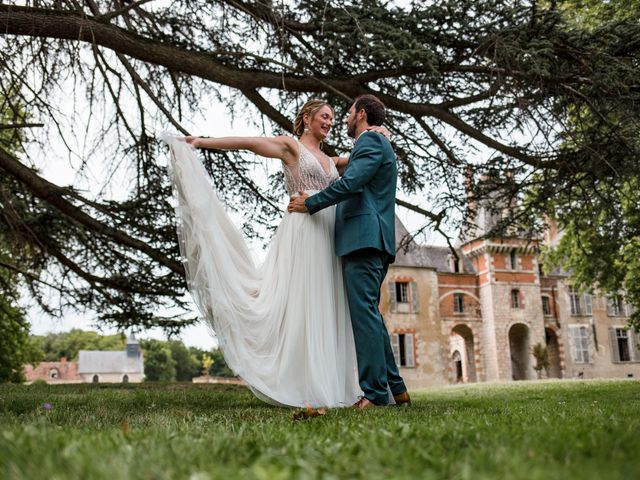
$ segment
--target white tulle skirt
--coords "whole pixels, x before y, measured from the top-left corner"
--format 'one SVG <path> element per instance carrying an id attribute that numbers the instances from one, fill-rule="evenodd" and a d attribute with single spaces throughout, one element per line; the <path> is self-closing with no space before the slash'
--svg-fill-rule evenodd
<path id="1" fill-rule="evenodd" d="M 198 160 L 192 147 L 177 138 L 166 136 L 162 139 L 171 147 L 171 171 L 178 203 L 176 209 L 181 251 L 186 268 L 189 289 L 202 316 L 212 327 L 228 364 L 235 373 L 244 379 L 258 397 L 270 403 L 289 406 L 350 406 L 362 395 L 358 382 L 354 344 L 340 262 L 334 251 L 334 208 L 327 208 L 314 215 L 286 213 L 271 241 L 264 264 L 256 266 L 240 232 L 233 224 L 216 195 L 205 169 Z"/>

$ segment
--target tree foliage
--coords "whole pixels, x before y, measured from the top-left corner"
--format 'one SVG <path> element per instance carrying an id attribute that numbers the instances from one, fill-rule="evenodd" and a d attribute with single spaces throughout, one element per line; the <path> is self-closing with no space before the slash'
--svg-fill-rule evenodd
<path id="1" fill-rule="evenodd" d="M 176 362 L 173 358 L 171 349 L 166 343 L 158 340 L 151 339 L 142 341 L 141 345 L 144 355 L 144 372 L 146 381 L 176 381 Z"/>
<path id="2" fill-rule="evenodd" d="M 194 348 L 188 348 L 180 341 L 169 341 L 168 344 L 172 357 L 175 361 L 175 380 L 180 381 L 191 381 L 193 377 L 198 377 L 201 373 L 201 364 L 197 353 L 193 353 Z"/>
<path id="3" fill-rule="evenodd" d="M 86 350 L 120 351 L 125 349 L 125 334 L 103 335 L 94 331 L 86 331 L 79 329 L 73 329 L 67 332 L 55 333 L 50 333 L 46 335 L 34 337 L 39 343 L 44 353 L 44 361 L 59 361 L 61 357 L 65 357 L 70 361 L 77 361 L 79 357 L 79 350 Z"/>
<path id="4" fill-rule="evenodd" d="M 570 273 L 576 288 L 622 297 L 635 307 L 630 323 L 640 329 L 640 157 L 638 153 L 640 141 L 637 125 L 640 113 L 638 100 L 630 100 L 628 104 L 623 104 L 604 98 L 592 100 L 600 107 L 593 111 L 577 104 L 569 116 L 568 128 L 574 137 L 566 140 L 562 148 L 568 151 L 576 150 L 575 143 L 591 145 L 592 155 L 582 157 L 586 163 L 597 154 L 604 160 L 599 168 L 574 172 L 571 183 L 561 177 L 549 182 L 544 192 L 536 192 L 537 196 L 547 195 L 549 201 L 532 211 L 538 215 L 548 215 L 562 230 L 558 244 L 544 249 L 547 268 L 558 267 Z M 627 20 L 637 19 L 640 6 L 639 0 L 622 0 L 614 3 L 591 0 L 568 2 L 567 11 L 575 25 L 585 25 L 588 30 L 602 31 L 603 25 L 614 24 L 621 28 Z M 633 45 L 626 52 L 637 70 L 639 65 L 638 56 L 631 53 Z M 631 85 L 631 91 L 640 92 L 638 81 Z M 616 138 L 626 138 L 626 144 L 620 144 Z"/>
<path id="5" fill-rule="evenodd" d="M 29 337 L 29 325 L 22 310 L 10 302 L 5 298 L 0 296 L 0 383 L 7 382 L 19 383 L 25 380 L 24 373 L 24 365 L 28 363 L 39 363 L 42 359 L 42 352 L 38 347 L 37 343 L 31 341 Z"/>
<path id="6" fill-rule="evenodd" d="M 6 237 L 0 231 L 0 309 L 0 382 L 24 382 L 24 373 L 23 368 L 26 363 L 38 363 L 42 358 L 42 353 L 37 344 L 29 338 L 29 324 L 26 319 L 24 311 L 18 306 L 20 276 L 12 269 L 7 267 L 28 256 L 24 254 L 26 249 L 22 248 L 21 255 L 17 257 L 12 257 L 13 249 L 8 247 Z M 6 87 L 4 94 L 0 94 L 0 124 L 7 122 L 23 122 L 25 113 L 17 107 L 9 113 L 4 107 L 10 98 L 15 98 L 16 90 Z M 0 141 L 8 150 L 15 150 L 20 143 L 21 137 L 20 133 L 10 129 L 0 130 Z M 5 205 L 4 201 L 10 194 L 7 187 L 13 183 L 10 178 L 0 177 L 0 202 L 4 215 Z"/>
<path id="7" fill-rule="evenodd" d="M 25 6 L 0 4 L 0 85 L 14 85 L 19 99 L 2 107 L 12 112 L 21 104 L 28 119 L 46 124 L 41 133 L 32 132 L 22 154 L 14 155 L 0 144 L 0 168 L 8 185 L 0 228 L 14 250 L 29 248 L 31 261 L 10 265 L 27 280 L 33 296 L 52 314 L 62 306 L 88 307 L 101 312 L 101 320 L 124 326 L 135 324 L 177 329 L 193 320 L 185 313 L 183 271 L 178 252 L 167 175 L 158 164 L 157 132 L 168 127 L 187 134 L 191 123 L 213 100 L 227 105 L 229 122 L 236 112 L 246 112 L 265 133 L 289 132 L 296 109 L 310 96 L 323 97 L 337 107 L 339 125 L 347 106 L 358 94 L 375 93 L 389 106 L 389 125 L 399 162 L 402 196 L 411 195 L 419 201 L 398 203 L 425 215 L 425 227 L 442 233 L 449 242 L 466 217 L 467 196 L 518 199 L 523 207 L 513 221 L 530 223 L 532 233 L 541 228 L 540 215 L 554 211 L 560 222 L 584 214 L 583 199 L 597 197 L 613 205 L 621 179 L 637 178 L 639 109 L 640 13 L 637 2 L 626 0 L 625 14 L 605 7 L 616 2 L 463 0 L 414 2 L 404 7 L 377 0 L 331 2 L 312 0 L 294 2 L 200 1 L 149 2 L 36 0 Z M 256 234 L 280 215 L 277 203 L 283 192 L 278 174 L 270 177 L 270 189 L 260 188 L 250 173 L 257 159 L 229 152 L 209 152 L 202 156 L 224 201 L 245 213 L 247 234 Z M 37 169 L 45 164 L 48 145 L 63 141 L 68 148 L 70 161 L 79 158 L 75 183 L 63 186 L 47 181 Z M 472 179 L 493 172 L 512 171 L 511 180 L 488 191 Z M 349 140 L 337 127 L 327 151 L 348 151 Z M 97 186 L 91 181 L 94 157 L 102 166 Z M 177 317 L 158 316 L 159 306 L 176 307 Z M 596 12 L 598 20 L 580 21 L 581 12 Z M 53 288 L 60 293 L 56 303 L 42 294 Z M 62 108 L 62 97 L 76 101 L 76 109 Z M 637 237 L 637 230 L 620 235 L 623 242 Z M 117 194 L 113 188 L 115 177 L 127 192 Z"/>
<path id="8" fill-rule="evenodd" d="M 179 340 L 164 341 L 151 339 L 140 342 L 144 356 L 145 380 L 150 381 L 190 381 L 195 377 L 202 375 L 204 370 L 203 365 L 207 358 L 213 361 L 206 370 L 210 376 L 234 377 L 233 373 L 228 367 L 220 350 L 216 349 L 207 351 L 194 347 L 187 347 Z"/>

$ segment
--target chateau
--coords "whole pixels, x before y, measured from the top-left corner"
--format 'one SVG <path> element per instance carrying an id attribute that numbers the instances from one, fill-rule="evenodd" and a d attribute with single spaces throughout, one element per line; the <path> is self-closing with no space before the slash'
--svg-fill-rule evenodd
<path id="1" fill-rule="evenodd" d="M 419 388 L 450 383 L 538 379 L 533 348 L 538 344 L 547 348 L 549 360 L 548 372 L 541 370 L 541 378 L 609 378 L 640 377 L 639 336 L 626 325 L 632 309 L 619 297 L 597 297 L 572 290 L 570 276 L 559 271 L 544 275 L 536 254 L 541 241 L 552 246 L 559 238 L 559 233 L 551 228 L 540 242 L 534 242 L 518 235 L 487 239 L 487 234 L 499 219 L 486 207 L 480 206 L 471 222 L 473 226 L 456 242 L 457 259 L 448 247 L 422 246 L 412 241 L 399 247 L 395 263 L 390 266 L 381 295 L 380 309 L 387 325 L 397 363 L 409 388 Z M 396 217 L 396 233 L 398 245 L 409 238 L 407 231 Z"/>

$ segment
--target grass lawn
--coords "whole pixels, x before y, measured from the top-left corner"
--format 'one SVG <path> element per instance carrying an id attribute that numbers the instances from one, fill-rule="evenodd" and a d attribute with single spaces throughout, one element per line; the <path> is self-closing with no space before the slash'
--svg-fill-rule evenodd
<path id="1" fill-rule="evenodd" d="M 224 479 L 337 478 L 582 479 L 640 479 L 640 381 L 615 381 L 577 381 L 516 383 L 504 385 L 481 384 L 413 392 L 414 404 L 411 408 L 384 408 L 362 411 L 346 409 L 328 411 L 324 416 L 294 421 L 294 410 L 272 407 L 261 403 L 242 387 L 183 384 L 20 386 L 0 385 L 0 479 L 110 479 L 219 478 Z"/>

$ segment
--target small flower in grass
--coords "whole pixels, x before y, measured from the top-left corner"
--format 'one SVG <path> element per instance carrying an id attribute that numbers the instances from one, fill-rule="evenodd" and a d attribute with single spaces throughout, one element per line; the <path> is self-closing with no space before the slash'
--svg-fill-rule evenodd
<path id="1" fill-rule="evenodd" d="M 45 402 L 42 406 L 42 407 L 45 411 L 49 411 L 52 410 L 53 406 L 51 403 L 47 402 Z"/>

